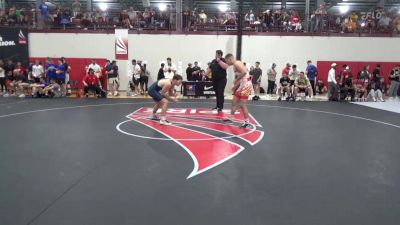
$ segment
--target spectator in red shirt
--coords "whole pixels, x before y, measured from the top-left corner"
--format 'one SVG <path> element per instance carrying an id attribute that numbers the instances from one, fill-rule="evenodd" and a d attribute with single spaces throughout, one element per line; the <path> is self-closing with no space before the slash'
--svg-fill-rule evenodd
<path id="1" fill-rule="evenodd" d="M 88 96 L 88 92 L 90 91 L 94 91 L 99 98 L 103 92 L 101 88 L 100 87 L 100 82 L 98 77 L 94 74 L 94 70 L 90 68 L 87 75 L 86 74 L 83 80 L 84 88 L 84 92 L 87 98 Z"/>
<path id="2" fill-rule="evenodd" d="M 367 93 L 366 84 L 364 80 L 362 79 L 355 79 L 354 82 L 355 94 L 358 100 L 361 101 L 365 101 L 365 100 Z"/>
<path id="3" fill-rule="evenodd" d="M 285 74 L 289 75 L 291 68 L 291 64 L 289 63 L 287 63 L 285 68 L 282 70 L 282 77 L 283 75 L 284 74 Z"/>
<path id="4" fill-rule="evenodd" d="M 294 30 L 296 32 L 301 31 L 302 27 L 300 20 L 300 17 L 296 11 L 294 11 L 291 17 L 290 23 L 291 25 L 291 30 Z"/>

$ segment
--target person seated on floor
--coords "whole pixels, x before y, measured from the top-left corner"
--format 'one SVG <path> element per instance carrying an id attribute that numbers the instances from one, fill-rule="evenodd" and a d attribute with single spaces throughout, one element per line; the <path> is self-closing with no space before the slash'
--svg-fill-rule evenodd
<path id="1" fill-rule="evenodd" d="M 102 92 L 103 92 L 101 88 L 100 87 L 100 81 L 98 77 L 95 74 L 94 70 L 90 68 L 88 71 L 88 72 L 87 76 L 86 74 L 83 80 L 84 88 L 84 93 L 86 97 L 88 97 L 88 93 L 89 91 L 93 91 L 95 92 L 97 97 L 99 97 L 103 96 Z"/>
<path id="2" fill-rule="evenodd" d="M 323 80 L 319 79 L 317 80 L 316 89 L 317 93 L 321 95 L 327 93 L 327 88 L 324 83 Z"/>
<path id="3" fill-rule="evenodd" d="M 352 101 L 354 101 L 355 93 L 354 85 L 353 83 L 353 79 L 350 68 L 349 66 L 346 66 L 344 71 L 342 72 L 341 81 L 340 80 L 341 86 L 341 95 L 340 99 L 343 101 L 346 100 L 347 96 L 349 96 L 350 94 L 351 100 Z"/>
<path id="4" fill-rule="evenodd" d="M 369 92 L 367 97 L 367 101 L 371 101 L 375 102 L 379 101 L 384 102 L 383 95 L 385 92 L 385 84 L 384 79 L 382 76 L 381 78 L 373 83 L 373 86 Z"/>
<path id="5" fill-rule="evenodd" d="M 27 91 L 29 95 L 30 86 L 29 81 L 27 76 L 24 72 L 20 71 L 15 71 L 14 74 L 14 81 L 12 85 L 13 85 L 17 95 L 18 95 L 19 98 L 24 98 L 25 96 L 25 91 Z"/>
<path id="6" fill-rule="evenodd" d="M 312 89 L 310 81 L 308 79 L 303 71 L 302 70 L 299 74 L 299 77 L 296 79 L 295 84 L 294 92 L 293 101 L 295 101 L 298 93 L 304 93 L 309 96 L 310 99 L 312 95 Z"/>
<path id="7" fill-rule="evenodd" d="M 40 98 L 45 96 L 45 88 L 49 85 L 44 77 L 40 77 L 39 82 L 34 83 L 30 85 L 32 89 L 32 97 L 35 98 Z"/>
<path id="8" fill-rule="evenodd" d="M 360 101 L 364 101 L 366 96 L 366 85 L 365 80 L 359 79 L 355 79 L 354 82 L 355 95 L 358 100 Z"/>
<path id="9" fill-rule="evenodd" d="M 46 97 L 55 98 L 60 98 L 62 95 L 61 86 L 57 83 L 55 78 L 53 78 L 50 80 L 50 84 L 46 87 L 44 89 L 44 93 Z"/>
<path id="10" fill-rule="evenodd" d="M 279 96 L 278 101 L 281 101 L 282 99 L 282 97 L 286 92 L 288 96 L 287 99 L 287 100 L 289 99 L 291 95 L 290 78 L 289 78 L 287 73 L 283 73 L 281 78 L 280 79 L 280 86 L 278 90 Z"/>

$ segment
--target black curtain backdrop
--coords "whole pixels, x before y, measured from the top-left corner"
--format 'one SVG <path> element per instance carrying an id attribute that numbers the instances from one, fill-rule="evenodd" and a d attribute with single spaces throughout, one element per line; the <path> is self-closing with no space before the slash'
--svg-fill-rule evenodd
<path id="1" fill-rule="evenodd" d="M 14 62 L 18 62 L 18 61 L 22 62 L 26 67 L 29 62 L 29 47 L 28 34 L 28 30 L 24 28 L 0 27 L 0 59 L 6 60 L 10 60 L 10 59 Z"/>

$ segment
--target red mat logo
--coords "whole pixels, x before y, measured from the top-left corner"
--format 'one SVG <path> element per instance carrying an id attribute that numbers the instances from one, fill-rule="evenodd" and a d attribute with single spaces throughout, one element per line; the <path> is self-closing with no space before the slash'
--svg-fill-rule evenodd
<path id="1" fill-rule="evenodd" d="M 206 171 L 232 158 L 245 149 L 243 146 L 233 142 L 239 139 L 246 142 L 251 145 L 255 145 L 263 138 L 264 132 L 259 130 L 262 126 L 250 115 L 250 123 L 254 126 L 251 128 L 240 128 L 235 124 L 222 123 L 222 119 L 226 117 L 227 112 L 219 113 L 206 109 L 196 108 L 179 108 L 171 109 L 167 112 L 168 120 L 174 124 L 170 126 L 160 125 L 159 122 L 149 119 L 152 112 L 152 108 L 141 108 L 127 116 L 128 120 L 118 124 L 117 130 L 125 134 L 141 138 L 145 138 L 159 140 L 167 140 L 174 141 L 188 153 L 194 162 L 194 169 L 187 178 L 190 178 Z M 132 121 L 154 130 L 166 137 L 165 138 L 147 137 L 122 130 L 121 125 Z M 243 115 L 238 111 L 234 117 L 234 121 L 238 122 L 243 120 Z M 212 133 L 222 134 L 217 136 Z"/>

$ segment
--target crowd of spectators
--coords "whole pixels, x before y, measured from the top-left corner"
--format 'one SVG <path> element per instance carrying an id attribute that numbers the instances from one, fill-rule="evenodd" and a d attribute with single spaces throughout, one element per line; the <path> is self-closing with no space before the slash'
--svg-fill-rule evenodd
<path id="1" fill-rule="evenodd" d="M 24 99 L 26 96 L 33 97 L 61 97 L 66 95 L 66 77 L 69 71 L 69 66 L 65 59 L 61 57 L 56 64 L 49 58 L 44 66 L 38 60 L 26 67 L 20 62 L 15 63 L 9 59 L 6 63 L 0 59 L 0 82 L 1 94 L 3 97 L 16 96 Z"/>
<path id="2" fill-rule="evenodd" d="M 253 100 L 260 100 L 260 93 L 264 93 L 268 96 L 275 97 L 279 100 L 295 101 L 299 96 L 301 100 L 312 99 L 316 95 L 327 96 L 330 101 L 384 101 L 386 95 L 391 99 L 396 98 L 400 95 L 399 85 L 400 81 L 400 65 L 395 66 L 388 75 L 388 80 L 381 72 L 381 65 L 377 64 L 374 70 L 369 69 L 371 65 L 367 65 L 355 75 L 348 64 L 339 69 L 336 63 L 332 63 L 327 79 L 322 80 L 317 67 L 309 60 L 303 71 L 295 64 L 287 63 L 282 70 L 278 79 L 277 65 L 273 62 L 266 72 L 267 84 L 261 83 L 263 72 L 258 61 L 253 65 L 246 65 L 251 76 L 255 93 Z M 41 98 L 64 97 L 70 94 L 70 76 L 71 66 L 63 56 L 55 62 L 48 57 L 44 63 L 36 60 L 26 67 L 20 62 L 4 61 L 0 59 L 0 95 L 7 97 L 11 96 Z M 92 60 L 90 64 L 85 67 L 86 74 L 82 80 L 84 94 L 87 98 L 90 92 L 99 97 L 106 97 L 108 92 L 108 96 L 119 96 L 120 77 L 116 60 L 108 60 L 104 66 L 97 65 L 96 60 Z M 147 95 L 147 89 L 150 73 L 147 69 L 147 62 L 133 59 L 128 68 L 128 75 L 129 81 L 127 89 L 127 96 Z M 186 80 L 191 81 L 212 81 L 212 75 L 205 72 L 210 65 L 209 63 L 202 69 L 198 62 L 188 64 L 186 71 Z M 161 65 L 157 75 L 157 80 L 173 77 L 177 72 L 177 67 L 170 57 Z M 107 87 L 103 87 L 99 79 L 107 79 Z"/>
<path id="3" fill-rule="evenodd" d="M 75 0 L 71 5 L 55 5 L 44 0 L 37 8 L 34 3 L 28 7 L 12 7 L 0 10 L 0 25 L 17 25 L 28 26 L 32 28 L 69 28 L 95 29 L 99 28 L 106 29 L 117 27 L 122 27 L 130 29 L 165 29 L 174 30 L 176 22 L 176 9 L 171 5 L 166 5 L 165 9 L 153 8 L 145 8 L 142 12 L 131 7 L 123 10 L 118 15 L 112 14 L 108 10 L 95 7 L 89 11 L 84 9 L 79 0 Z M 344 13 L 329 13 L 329 6 L 323 3 L 311 14 L 307 25 L 306 18 L 300 12 L 293 9 L 288 10 L 282 9 L 253 11 L 249 10 L 243 15 L 244 21 L 244 29 L 256 31 L 319 32 L 340 32 L 344 33 L 361 32 L 400 32 L 400 16 L 397 10 L 390 10 L 378 7 L 367 13 L 352 11 Z M 182 28 L 187 31 L 210 30 L 237 30 L 238 18 L 238 13 L 228 10 L 224 12 L 207 12 L 203 10 L 185 8 L 182 13 Z"/>

